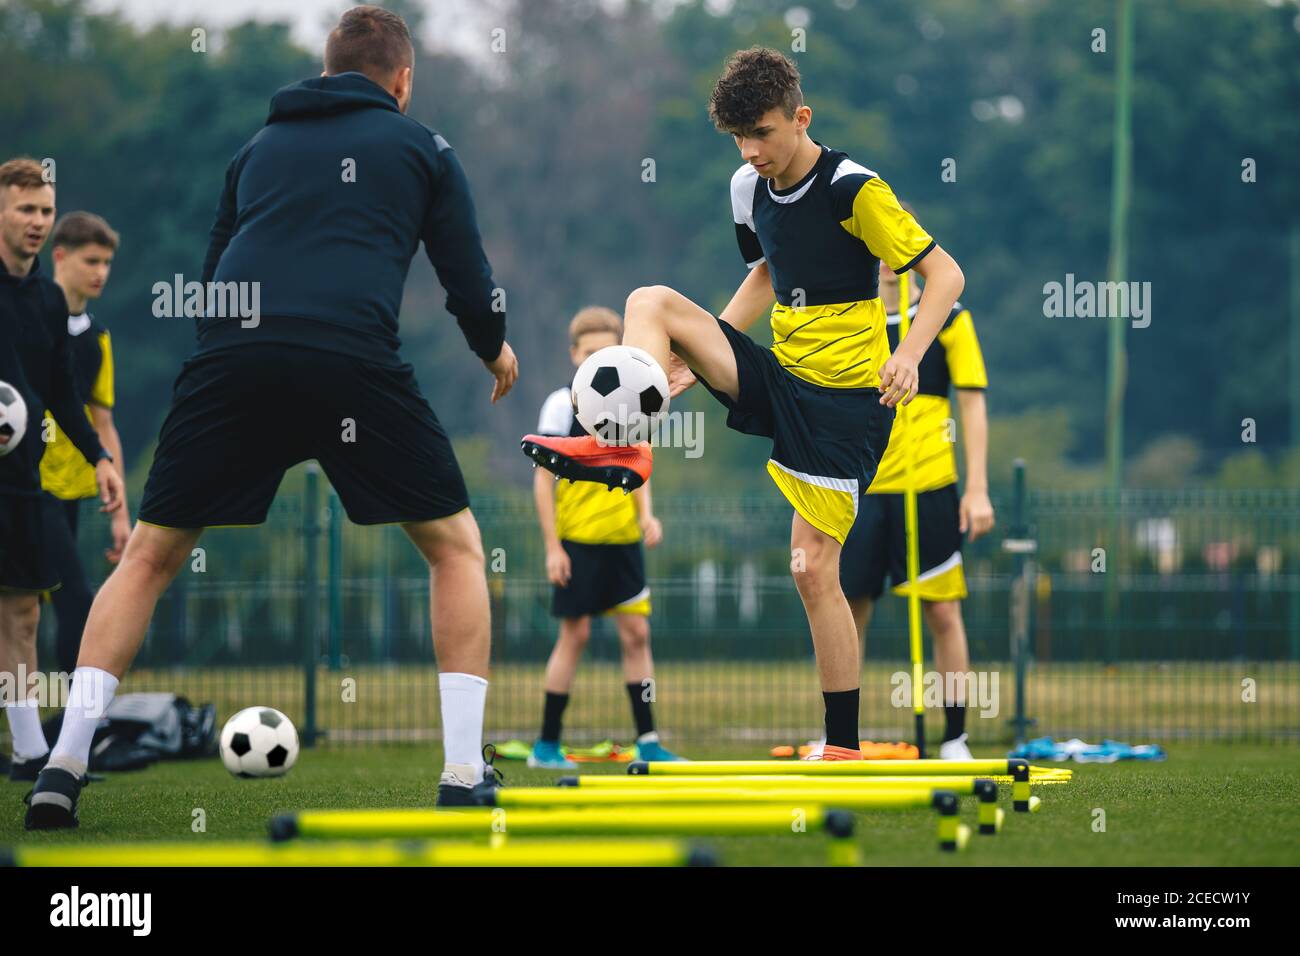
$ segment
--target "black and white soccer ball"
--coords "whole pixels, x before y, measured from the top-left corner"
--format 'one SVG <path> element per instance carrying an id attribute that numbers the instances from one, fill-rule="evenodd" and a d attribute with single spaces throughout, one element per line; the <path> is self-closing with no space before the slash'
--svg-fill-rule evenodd
<path id="1" fill-rule="evenodd" d="M 232 716 L 223 727 L 219 742 L 220 754 L 224 765 L 234 775 L 247 778 L 273 777 L 285 774 L 295 764 L 299 751 L 299 741 L 295 727 L 286 715 L 272 708 L 259 706 L 243 709 Z"/>
<path id="2" fill-rule="evenodd" d="M 669 410 L 669 389 L 666 373 L 647 352 L 636 347 L 617 345 L 603 348 L 589 356 L 578 369 L 572 384 L 571 393 L 575 417 L 586 431 L 603 442 L 616 445 L 625 445 L 651 440 L 653 428 Z"/>
<path id="3" fill-rule="evenodd" d="M 28 411 L 24 398 L 17 388 L 0 379 L 0 458 L 10 454 L 22 441 L 27 429 Z"/>

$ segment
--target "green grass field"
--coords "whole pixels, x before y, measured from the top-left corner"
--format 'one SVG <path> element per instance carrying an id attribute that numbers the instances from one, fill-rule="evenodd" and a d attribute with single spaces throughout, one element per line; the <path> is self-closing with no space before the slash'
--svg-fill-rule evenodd
<path id="1" fill-rule="evenodd" d="M 1300 819 L 1294 809 L 1300 789 L 1300 750 L 1289 746 L 1174 746 L 1167 762 L 1075 766 L 1072 784 L 1035 788 L 1045 804 L 1040 814 L 1012 815 L 1007 792 L 1002 793 L 1008 819 L 1002 834 L 991 837 L 973 836 L 965 854 L 942 854 L 936 847 L 934 814 L 920 810 L 860 814 L 858 838 L 865 864 L 892 865 L 1276 866 L 1300 864 Z M 332 748 L 304 753 L 293 771 L 283 779 L 248 781 L 232 778 L 216 759 L 195 763 L 166 763 L 91 785 L 82 796 L 80 831 L 29 835 L 22 830 L 22 797 L 27 785 L 0 782 L 0 794 L 9 808 L 0 813 L 0 846 L 30 841 L 64 844 L 158 841 L 208 842 L 263 838 L 267 820 L 276 812 L 305 809 L 431 806 L 442 757 L 436 745 Z M 819 865 L 826 861 L 827 839 L 820 834 L 792 834 L 779 837 L 706 839 L 727 865 Z M 521 762 L 499 761 L 508 785 L 549 785 L 560 774 L 527 769 Z M 683 747 L 684 752 L 697 757 L 751 758 L 765 755 L 760 747 Z M 962 820 L 974 823 L 974 798 L 963 798 Z M 622 764 L 596 764 L 588 772 L 626 772 Z M 206 833 L 191 830 L 197 808 L 204 812 Z M 1105 832 L 1094 832 L 1095 809 L 1105 810 Z M 997 756 L 994 750 L 976 750 L 976 756 Z"/>

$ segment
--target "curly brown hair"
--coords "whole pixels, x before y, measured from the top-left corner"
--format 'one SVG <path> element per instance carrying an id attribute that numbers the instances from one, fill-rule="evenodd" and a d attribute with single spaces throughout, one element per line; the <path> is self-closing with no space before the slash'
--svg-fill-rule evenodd
<path id="1" fill-rule="evenodd" d="M 792 118 L 797 108 L 803 105 L 803 96 L 799 85 L 800 75 L 794 62 L 777 50 L 756 46 L 732 55 L 728 60 L 723 74 L 717 81 L 710 97 L 709 114 L 718 130 L 734 133 L 752 129 L 761 117 L 772 109 L 780 107 L 788 118 Z"/>

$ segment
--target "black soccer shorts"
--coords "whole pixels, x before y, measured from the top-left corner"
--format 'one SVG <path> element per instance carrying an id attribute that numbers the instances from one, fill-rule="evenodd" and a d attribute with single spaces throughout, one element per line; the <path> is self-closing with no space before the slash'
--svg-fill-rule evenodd
<path id="1" fill-rule="evenodd" d="M 191 358 L 179 374 L 140 506 L 139 520 L 172 529 L 262 524 L 286 469 L 311 458 L 319 461 L 351 520 L 364 525 L 443 518 L 469 507 L 467 491 L 448 436 L 419 390 L 411 365 L 388 367 L 333 352 L 265 343 L 251 344 Z"/>

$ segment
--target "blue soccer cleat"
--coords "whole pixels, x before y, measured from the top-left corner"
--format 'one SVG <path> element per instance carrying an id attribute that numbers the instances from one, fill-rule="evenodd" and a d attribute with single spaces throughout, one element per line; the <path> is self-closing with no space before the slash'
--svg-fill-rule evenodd
<path id="1" fill-rule="evenodd" d="M 653 761 L 658 762 L 683 761 L 687 759 L 676 755 L 664 748 L 659 741 L 657 734 L 647 734 L 645 740 L 639 740 L 636 744 L 636 760 L 647 762 Z"/>
<path id="2" fill-rule="evenodd" d="M 559 770 L 574 770 L 579 767 L 576 763 L 567 759 L 563 753 L 558 741 L 547 741 L 539 739 L 534 743 L 532 751 L 527 759 L 527 764 L 529 768 Z"/>

